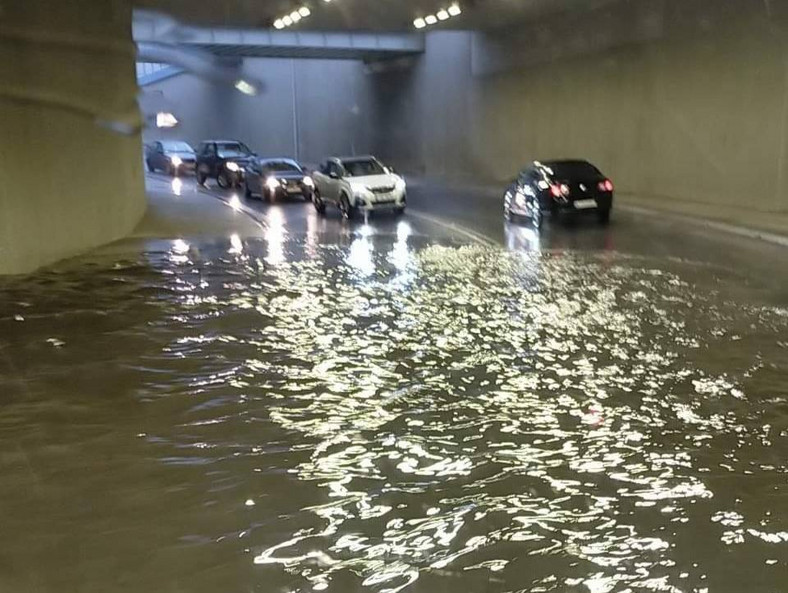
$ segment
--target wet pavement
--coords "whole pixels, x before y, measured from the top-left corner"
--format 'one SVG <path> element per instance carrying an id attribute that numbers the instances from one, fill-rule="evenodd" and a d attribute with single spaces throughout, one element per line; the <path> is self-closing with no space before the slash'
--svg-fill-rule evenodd
<path id="1" fill-rule="evenodd" d="M 211 237 L 190 224 L 189 235 L 129 241 L 25 278 L 0 280 L 0 503 L 2 507 L 0 590 L 99 592 L 336 591 L 767 592 L 784 590 L 788 564 L 788 301 L 785 249 L 678 223 L 617 212 L 611 226 L 550 224 L 540 236 L 526 225 L 503 224 L 497 201 L 473 191 L 414 183 L 407 215 L 347 223 L 334 211 L 322 220 L 308 204 L 247 202 L 231 192 L 205 191 L 184 180 L 173 200 L 216 200 L 253 223 L 240 232 Z M 150 188 L 163 191 L 172 181 L 152 175 Z"/>

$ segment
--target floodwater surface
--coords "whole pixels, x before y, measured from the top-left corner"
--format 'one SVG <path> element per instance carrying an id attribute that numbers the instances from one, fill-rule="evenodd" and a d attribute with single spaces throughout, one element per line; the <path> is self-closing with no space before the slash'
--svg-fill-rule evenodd
<path id="1" fill-rule="evenodd" d="M 395 236 L 357 233 L 329 246 L 302 241 L 161 242 L 139 258 L 75 263 L 0 284 L 0 590 L 12 592 L 396 592 L 779 592 L 788 588 L 788 314 L 782 303 L 749 297 L 733 277 L 702 265 L 609 253 L 521 252 L 425 240 L 399 225 Z"/>

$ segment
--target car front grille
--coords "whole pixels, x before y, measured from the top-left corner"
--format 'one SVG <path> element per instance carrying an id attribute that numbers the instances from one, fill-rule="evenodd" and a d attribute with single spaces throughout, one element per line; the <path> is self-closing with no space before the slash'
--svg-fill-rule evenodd
<path id="1" fill-rule="evenodd" d="M 394 191 L 395 187 L 393 186 L 388 186 L 386 187 L 380 187 L 370 188 L 372 192 L 377 194 L 388 193 Z"/>

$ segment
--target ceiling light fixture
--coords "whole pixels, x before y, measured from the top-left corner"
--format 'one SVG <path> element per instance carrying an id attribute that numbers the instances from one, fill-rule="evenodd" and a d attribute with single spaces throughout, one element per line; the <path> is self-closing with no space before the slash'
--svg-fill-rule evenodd
<path id="1" fill-rule="evenodd" d="M 428 26 L 434 25 L 440 21 L 445 21 L 462 13 L 459 3 L 455 2 L 447 8 L 441 8 L 436 14 L 432 14 L 414 19 L 413 24 L 414 28 L 418 29 L 422 29 Z"/>
<path id="2" fill-rule="evenodd" d="M 273 27 L 278 30 L 284 29 L 285 27 L 289 27 L 310 16 L 313 13 L 309 7 L 304 5 L 288 14 L 276 19 L 273 23 Z"/>

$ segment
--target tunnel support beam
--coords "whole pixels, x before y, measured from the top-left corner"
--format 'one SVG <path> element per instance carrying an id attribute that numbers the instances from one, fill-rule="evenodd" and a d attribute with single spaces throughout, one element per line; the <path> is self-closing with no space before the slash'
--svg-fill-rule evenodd
<path id="1" fill-rule="evenodd" d="M 136 102 L 135 53 L 131 35 L 131 9 L 124 0 L 83 0 L 79 2 L 46 1 L 5 3 L 0 18 L 0 185 L 0 274 L 26 273 L 47 264 L 119 238 L 131 231 L 144 213 L 146 204 L 141 158 L 140 117 Z"/>

